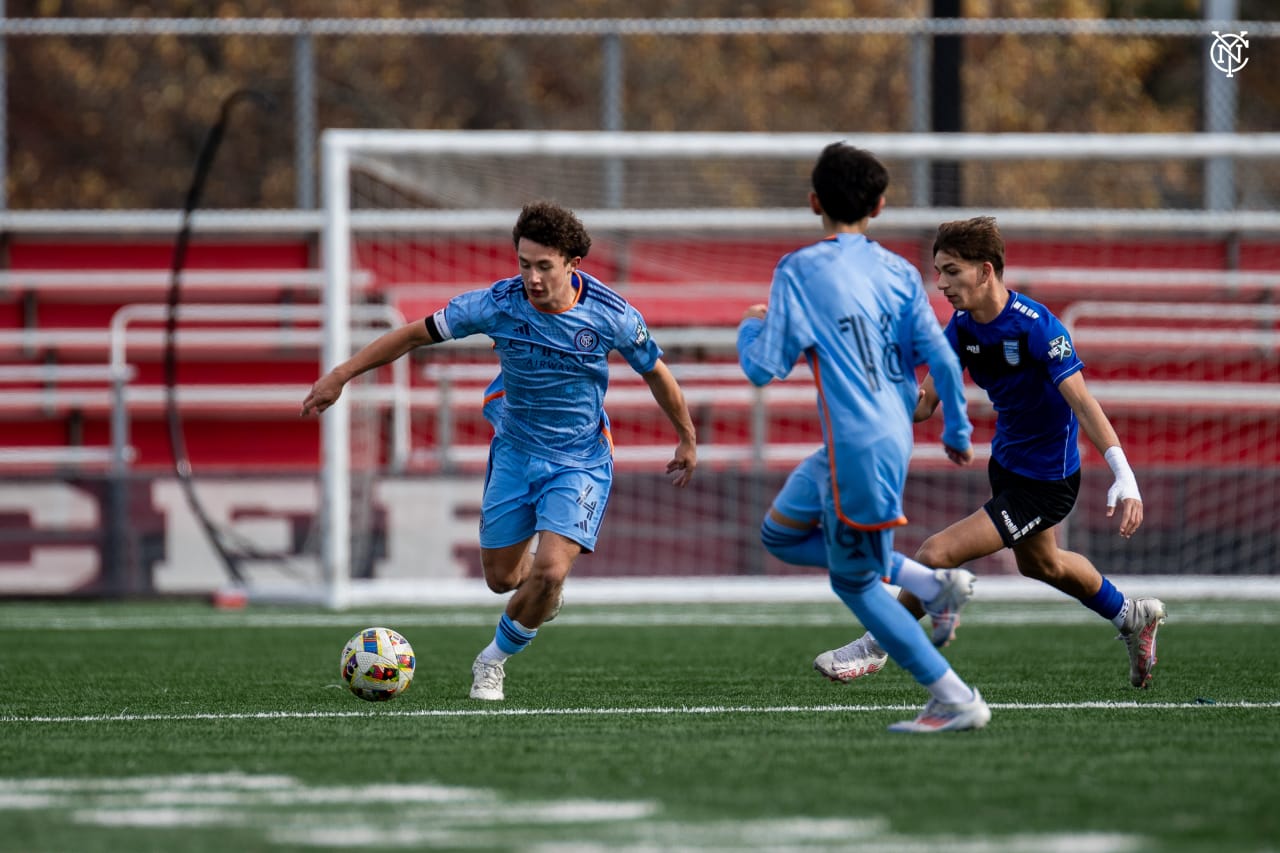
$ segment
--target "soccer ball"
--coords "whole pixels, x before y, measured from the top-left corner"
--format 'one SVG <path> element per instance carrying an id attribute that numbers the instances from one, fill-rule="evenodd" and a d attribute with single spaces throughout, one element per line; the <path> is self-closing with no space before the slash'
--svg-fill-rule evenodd
<path id="1" fill-rule="evenodd" d="M 415 656 L 411 644 L 398 632 L 384 627 L 369 627 L 355 634 L 345 645 L 341 655 L 340 670 L 343 681 L 355 696 L 368 701 L 387 701 L 404 692 L 411 684 L 415 669 Z"/>

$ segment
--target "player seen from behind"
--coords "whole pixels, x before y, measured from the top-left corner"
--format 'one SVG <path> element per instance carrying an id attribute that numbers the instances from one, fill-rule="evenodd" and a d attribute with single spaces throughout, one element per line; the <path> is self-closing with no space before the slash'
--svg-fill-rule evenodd
<path id="1" fill-rule="evenodd" d="M 928 732 L 982 728 L 991 719 L 983 698 L 954 672 L 913 618 L 885 589 L 883 577 L 915 590 L 943 617 L 969 597 L 973 576 L 965 570 L 934 571 L 893 552 L 894 527 L 904 524 L 902 498 L 913 441 L 912 415 L 918 399 L 915 365 L 927 362 L 946 401 L 943 443 L 956 462 L 972 458 L 959 363 L 927 301 L 919 273 L 909 262 L 866 238 L 868 223 L 883 209 L 889 173 L 873 154 L 842 143 L 826 146 L 813 168 L 809 204 L 829 236 L 783 257 L 775 269 L 768 304 L 748 307 L 738 332 L 739 361 L 748 379 L 757 386 L 788 375 L 803 355 L 815 379 L 824 445 L 793 471 L 768 513 L 761 532 L 767 547 L 788 562 L 827 566 L 833 590 L 863 624 L 879 636 L 892 657 L 929 691 L 931 698 L 917 718 L 890 725 L 893 731 Z"/>

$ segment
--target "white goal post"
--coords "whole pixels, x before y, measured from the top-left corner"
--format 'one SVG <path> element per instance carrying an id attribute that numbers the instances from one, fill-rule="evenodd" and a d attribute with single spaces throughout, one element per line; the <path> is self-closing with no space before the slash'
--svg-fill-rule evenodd
<path id="1" fill-rule="evenodd" d="M 1007 238 L 1027 245 L 1030 256 L 1010 257 L 1010 286 L 1098 299 L 1094 284 L 1104 281 L 1110 298 L 1136 300 L 1276 301 L 1280 278 L 1257 259 L 1274 248 L 1280 270 L 1280 134 L 1026 134 L 688 133 L 329 130 L 323 136 L 324 371 L 352 353 L 352 305 L 371 298 L 415 310 L 516 272 L 509 253 L 501 252 L 521 203 L 550 197 L 573 208 L 585 222 L 614 283 L 632 300 L 664 298 L 689 307 L 651 325 L 660 344 L 679 349 L 676 372 L 705 406 L 713 434 L 704 440 L 705 479 L 726 478 L 703 538 L 760 552 L 752 527 L 781 470 L 813 443 L 797 387 L 753 397 L 732 375 L 732 327 L 719 317 L 696 323 L 704 307 L 767 291 L 768 271 L 782 249 L 821 237 L 804 201 L 809 167 L 822 147 L 839 139 L 876 152 L 892 171 L 890 206 L 872 229 L 919 263 L 939 221 L 981 215 L 996 215 Z M 452 553 L 357 555 L 355 543 L 369 540 L 379 479 L 405 476 L 385 469 L 383 452 L 357 445 L 378 441 L 379 417 L 346 394 L 323 416 L 319 545 L 324 599 L 333 608 L 378 599 L 431 601 L 432 564 L 459 564 Z M 430 354 L 431 364 L 413 367 L 422 391 L 411 477 L 442 478 L 474 488 L 483 443 L 457 438 L 475 419 L 475 384 L 497 366 L 460 341 L 439 348 L 464 355 Z M 1170 412 L 1203 381 L 1227 382 L 1250 401 L 1258 417 L 1240 446 L 1239 464 L 1252 470 L 1252 495 L 1276 502 L 1276 472 L 1256 445 L 1274 439 L 1280 409 L 1271 376 L 1231 361 L 1219 377 L 1177 362 L 1175 378 L 1158 387 Z M 1167 359 L 1156 347 L 1119 356 L 1154 373 L 1100 378 L 1100 398 L 1126 412 L 1121 379 L 1150 393 L 1136 395 L 1148 407 Z M 1168 312 L 1138 310 L 1092 329 L 1082 317 L 1081 341 L 1125 350 L 1124 329 L 1168 330 Z M 956 487 L 925 512 L 927 525 L 958 518 L 980 505 L 985 477 L 955 477 Z M 1236 204 L 1229 210 L 1204 210 L 1210 161 L 1230 163 Z M 684 522 L 633 512 L 624 526 L 638 543 L 670 524 L 699 524 L 696 509 L 672 512 Z M 962 203 L 941 207 L 931 201 L 937 181 L 928 168 L 932 162 L 961 163 L 960 186 L 943 188 Z M 665 451 L 666 438 L 619 448 L 619 463 L 642 466 Z M 1235 307 L 1211 328 L 1206 347 L 1231 346 Z M 740 556 L 746 576 L 783 574 L 769 557 Z M 1239 558 L 1268 555 L 1255 530 L 1239 531 Z M 1274 359 L 1280 348 L 1274 324 L 1252 341 Z M 1167 425 L 1130 413 L 1155 443 Z M 644 577 L 638 556 L 618 560 L 629 579 Z M 628 407 L 625 374 L 608 398 Z M 935 461 L 920 434 L 917 449 L 926 468 Z M 423 537 L 449 551 L 457 537 Z M 351 288 L 356 272 L 374 281 L 371 287 Z M 452 487 L 403 492 L 438 497 Z M 419 571 L 428 577 L 421 589 L 405 579 Z M 1172 243 L 1200 254 L 1171 257 Z M 1171 571 L 1183 575 L 1204 554 Z M 381 566 L 396 562 L 389 582 Z M 1202 565 L 1202 574 L 1231 570 Z M 656 257 L 664 271 L 650 274 Z M 1156 447 L 1152 459 L 1171 455 Z"/>

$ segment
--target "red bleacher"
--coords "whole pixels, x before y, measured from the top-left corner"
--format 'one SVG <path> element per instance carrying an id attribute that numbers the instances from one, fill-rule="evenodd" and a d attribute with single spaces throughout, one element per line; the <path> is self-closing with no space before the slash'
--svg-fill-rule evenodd
<path id="1" fill-rule="evenodd" d="M 1280 448 L 1250 438 L 1256 419 L 1278 417 L 1270 396 L 1250 406 L 1249 387 L 1273 391 L 1280 383 L 1280 351 L 1233 334 L 1236 325 L 1211 323 L 1203 316 L 1190 322 L 1092 319 L 1073 329 L 1090 374 L 1135 463 L 1177 464 L 1192 454 L 1202 462 L 1229 466 L 1280 465 Z M 161 242 L 15 242 L 8 247 L 9 283 L 0 290 L 0 363 L 7 365 L 106 365 L 110 318 L 122 304 L 165 301 L 171 246 Z M 298 418 L 299 403 L 319 369 L 318 349 L 302 340 L 303 323 L 297 341 L 268 333 L 258 343 L 198 345 L 179 334 L 185 432 L 193 464 L 207 469 L 312 470 L 318 466 L 319 430 L 316 421 Z M 1247 242 L 1233 248 L 1211 240 L 1112 243 L 1083 239 L 1047 242 L 1010 240 L 1008 281 L 1061 314 L 1084 300 L 1275 303 L 1277 287 L 1216 285 L 1132 286 L 1068 275 L 1072 267 L 1122 271 L 1158 267 L 1170 270 L 1225 269 L 1268 272 L 1276 266 L 1277 245 Z M 773 261 L 797 245 L 787 240 L 751 241 L 718 240 L 673 274 L 662 261 L 673 241 L 636 238 L 623 251 L 603 245 L 594 250 L 584 268 L 620 289 L 645 315 L 652 327 L 735 326 L 745 305 L 766 299 Z M 313 304 L 318 300 L 314 248 L 304 240 L 271 242 L 200 242 L 189 249 L 184 301 Z M 462 245 L 400 244 L 394 254 L 363 246 L 356 252 L 387 300 L 410 319 L 426 315 L 457 291 L 515 273 L 509 241 Z M 49 377 L 0 385 L 0 446 L 9 447 L 108 446 L 111 403 L 108 384 Z M 127 360 L 136 367 L 130 436 L 139 470 L 170 466 L 158 337 L 133 339 Z M 729 371 L 714 382 L 689 382 L 691 408 L 704 436 L 729 447 L 748 443 L 752 430 L 749 407 L 731 403 L 717 388 L 744 388 L 746 383 Z M 657 407 L 645 402 L 643 384 L 634 380 L 619 387 L 642 404 L 611 408 L 618 447 L 669 443 L 670 431 Z M 804 370 L 798 370 L 786 403 L 770 408 L 770 432 L 796 444 L 817 442 Z M 412 369 L 414 435 L 425 444 L 436 440 L 435 388 L 423 367 L 429 354 L 421 354 Z M 476 397 L 463 396 L 453 423 L 455 441 L 479 446 L 486 437 Z M 387 286 L 395 262 L 407 254 L 430 259 L 441 281 Z M 1174 398 L 1102 396 L 1107 383 L 1139 382 L 1156 392 L 1155 377 Z M 1124 341 L 1125 329 L 1170 329 L 1167 343 Z M 1216 328 L 1223 333 L 1217 343 L 1181 347 L 1179 334 Z M 914 260 L 924 256 L 929 246 L 910 240 L 887 240 L 888 247 Z M 102 274 L 102 280 L 78 286 L 52 280 L 51 274 L 68 271 Z M 979 440 L 989 437 L 991 413 L 976 406 Z M 230 401 L 213 390 L 239 385 L 255 390 Z M 1067 270 L 1050 284 L 1038 283 L 1034 270 Z M 1259 317 L 1246 328 L 1275 332 L 1280 322 Z M 938 425 L 921 425 L 920 443 L 934 440 Z M 693 353 L 677 347 L 670 358 L 676 366 Z M 459 383 L 460 393 L 472 395 L 483 381 Z M 934 298 L 939 317 L 949 316 L 949 305 Z M 219 275 L 238 279 L 234 286 L 218 287 Z M 1197 402 L 1196 383 L 1205 384 L 1205 400 Z M 1121 326 L 1114 340 L 1105 330 Z"/>

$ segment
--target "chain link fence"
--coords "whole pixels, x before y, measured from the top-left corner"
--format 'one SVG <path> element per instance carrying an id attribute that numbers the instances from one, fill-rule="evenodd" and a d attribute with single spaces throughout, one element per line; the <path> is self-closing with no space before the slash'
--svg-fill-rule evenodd
<path id="1" fill-rule="evenodd" d="M 0 140 L 5 140 L 0 206 L 9 210 L 177 209 L 191 162 L 224 97 L 240 88 L 261 91 L 276 105 L 269 111 L 246 111 L 237 121 L 205 201 L 214 208 L 313 209 L 317 203 L 318 132 L 333 127 L 437 129 L 828 132 L 838 135 L 944 130 L 979 132 L 1251 132 L 1274 129 L 1280 116 L 1280 23 L 1270 21 L 879 17 L 711 18 L 10 18 L 0 19 Z M 1241 180 L 1226 163 L 1211 166 L 1218 189 L 1205 207 L 1234 207 L 1232 182 Z M 938 99 L 945 99 L 957 127 L 937 128 Z M 903 14 L 922 4 L 868 3 L 885 14 Z M 933 61 L 943 43 L 960 60 L 955 69 Z M 1221 44 L 1222 34 L 1233 34 L 1249 43 Z"/>

